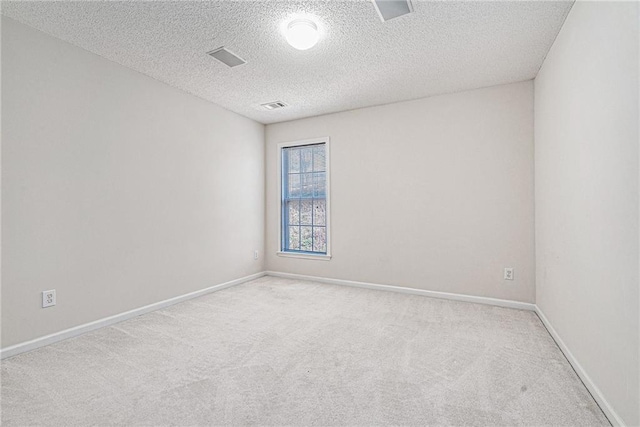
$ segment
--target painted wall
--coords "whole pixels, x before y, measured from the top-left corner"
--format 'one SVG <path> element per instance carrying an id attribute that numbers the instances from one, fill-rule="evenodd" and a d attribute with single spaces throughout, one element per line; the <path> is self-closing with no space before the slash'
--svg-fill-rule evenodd
<path id="1" fill-rule="evenodd" d="M 534 302 L 533 110 L 533 83 L 529 81 L 316 117 L 266 126 L 266 178 L 266 261 L 268 270 L 530 302 Z M 279 194 L 277 186 L 277 143 L 324 136 L 331 137 L 331 214 L 332 260 L 326 261 L 285 258 L 276 255 L 278 249 Z M 503 281 L 503 267 L 515 268 L 515 281 Z"/>
<path id="2" fill-rule="evenodd" d="M 638 142 L 638 51 L 638 2 L 596 2 L 578 1 L 573 7 L 535 82 L 535 160 L 537 304 L 614 411 L 628 425 L 640 425 L 639 365 L 640 359 L 638 244 L 639 229 Z"/>
<path id="3" fill-rule="evenodd" d="M 262 260 L 253 261 L 254 248 L 262 253 L 264 229 L 264 126 L 76 47 L 2 17 L 2 102 L 3 106 L 2 149 L 2 346 L 5 347 L 124 311 L 262 271 Z M 41 290 L 57 289 L 57 307 L 41 309 Z"/>

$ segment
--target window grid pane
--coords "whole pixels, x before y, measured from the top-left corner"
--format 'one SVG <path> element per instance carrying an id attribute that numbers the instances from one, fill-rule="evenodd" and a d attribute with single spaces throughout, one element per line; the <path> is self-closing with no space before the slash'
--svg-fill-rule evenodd
<path id="1" fill-rule="evenodd" d="M 284 148 L 282 152 L 282 171 L 283 185 L 282 218 L 283 224 L 282 249 L 285 251 L 319 253 L 327 253 L 326 208 L 326 157 L 325 144 L 315 144 L 315 145 Z"/>
<path id="2" fill-rule="evenodd" d="M 296 250 L 300 248 L 299 231 L 300 230 L 299 226 L 292 226 L 294 227 L 289 227 L 289 248 L 292 249 Z"/>
<path id="3" fill-rule="evenodd" d="M 325 153 L 324 144 L 323 146 L 315 147 L 313 149 L 313 172 L 324 172 L 326 167 Z"/>
<path id="4" fill-rule="evenodd" d="M 295 200 L 287 202 L 288 207 L 289 217 L 288 219 L 289 225 L 299 225 L 300 223 L 300 204 L 299 200 Z"/>

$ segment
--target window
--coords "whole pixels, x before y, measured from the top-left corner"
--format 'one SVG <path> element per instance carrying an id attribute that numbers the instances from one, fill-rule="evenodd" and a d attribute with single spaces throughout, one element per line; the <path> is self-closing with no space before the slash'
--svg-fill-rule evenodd
<path id="1" fill-rule="evenodd" d="M 329 258 L 329 221 L 328 174 L 329 170 L 328 139 L 317 140 L 295 143 L 279 144 L 281 186 L 280 238 L 281 236 L 280 255 L 291 256 L 310 256 L 314 258 Z"/>

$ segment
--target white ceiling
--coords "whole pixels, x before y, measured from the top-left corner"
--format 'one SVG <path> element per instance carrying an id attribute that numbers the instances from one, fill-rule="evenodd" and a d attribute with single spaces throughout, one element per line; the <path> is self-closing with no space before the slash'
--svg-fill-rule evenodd
<path id="1" fill-rule="evenodd" d="M 370 1 L 176 1 L 168 2 L 116 1 L 2 2 L 2 13 L 12 18 L 262 123 L 270 123 L 423 97 L 438 94 L 525 80 L 535 77 L 572 4 L 566 1 L 456 2 L 435 2 L 413 1 L 416 12 L 382 23 Z M 323 36 L 317 46 L 307 51 L 298 51 L 288 45 L 281 32 L 282 23 L 300 12 L 315 15 Z M 223 45 L 248 62 L 230 69 L 205 53 Z M 259 104 L 279 100 L 290 105 L 280 110 L 266 111 Z"/>

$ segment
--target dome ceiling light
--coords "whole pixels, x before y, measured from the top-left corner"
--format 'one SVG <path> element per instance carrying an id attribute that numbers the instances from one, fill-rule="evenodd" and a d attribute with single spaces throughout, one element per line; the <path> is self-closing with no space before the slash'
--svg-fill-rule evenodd
<path id="1" fill-rule="evenodd" d="M 289 23 L 286 29 L 285 36 L 288 43 L 293 47 L 299 50 L 306 50 L 311 48 L 316 45 L 319 40 L 320 36 L 317 25 L 309 19 L 303 18 L 293 20 Z"/>

